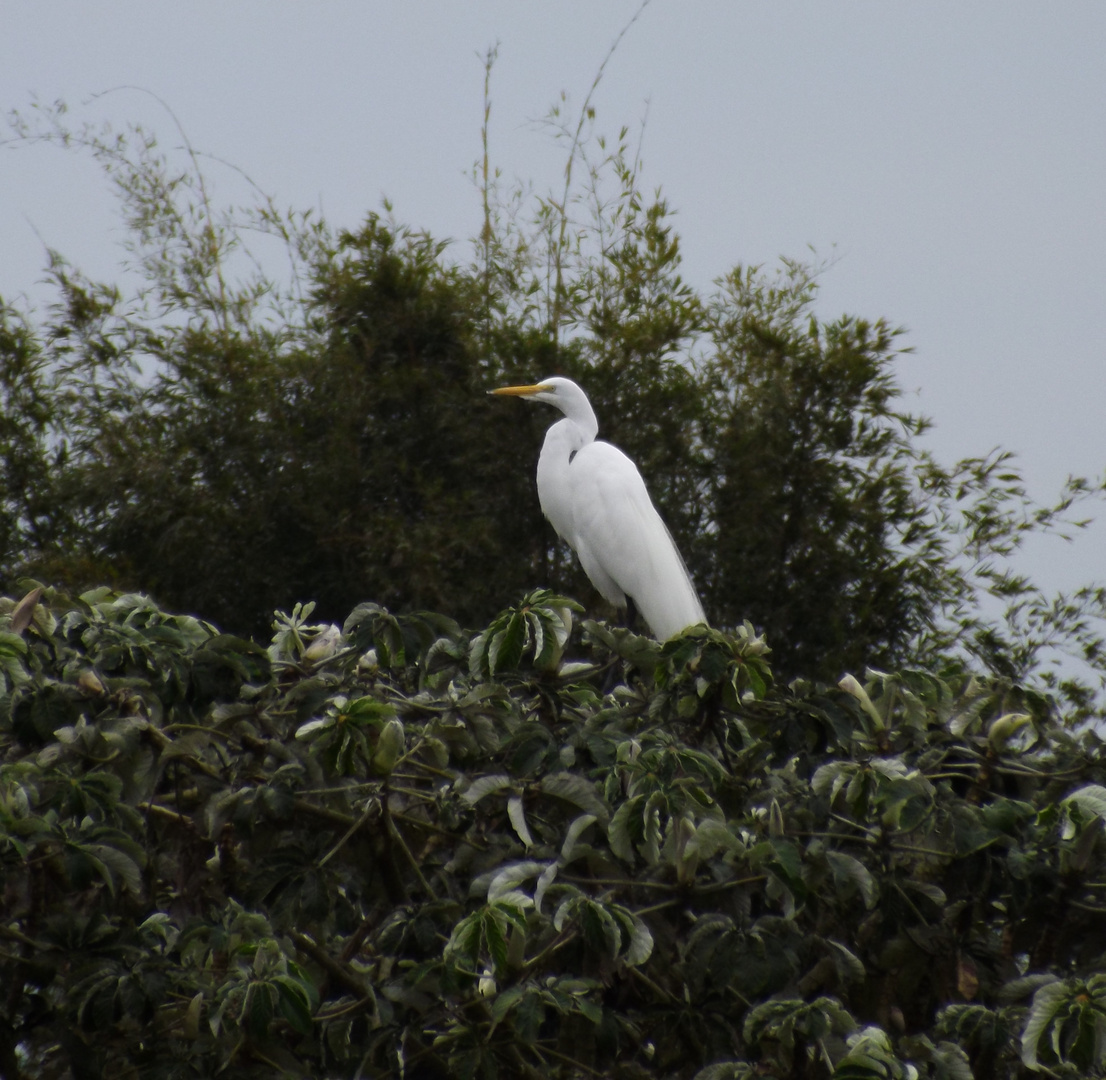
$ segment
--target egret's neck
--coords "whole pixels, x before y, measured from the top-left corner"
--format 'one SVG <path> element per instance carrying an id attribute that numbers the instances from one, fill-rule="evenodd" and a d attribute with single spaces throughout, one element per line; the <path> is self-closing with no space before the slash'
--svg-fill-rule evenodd
<path id="1" fill-rule="evenodd" d="M 572 506 L 570 497 L 569 468 L 574 454 L 594 439 L 594 428 L 590 437 L 586 438 L 578 423 L 569 416 L 552 425 L 547 431 L 537 465 L 537 485 L 540 505 L 544 514 L 550 521 L 559 535 L 572 543 Z"/>
<path id="2" fill-rule="evenodd" d="M 577 430 L 575 437 L 580 441 L 572 449 L 578 449 L 595 439 L 598 431 L 598 422 L 594 411 L 586 395 L 578 387 L 572 386 L 572 392 L 559 394 L 556 404 L 566 418 Z M 551 431 L 569 426 L 562 421 L 552 426 Z"/>

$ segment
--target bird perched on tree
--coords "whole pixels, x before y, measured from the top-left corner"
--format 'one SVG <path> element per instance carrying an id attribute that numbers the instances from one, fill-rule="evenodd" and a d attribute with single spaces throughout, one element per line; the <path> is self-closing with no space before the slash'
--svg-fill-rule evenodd
<path id="1" fill-rule="evenodd" d="M 621 608 L 631 599 L 655 637 L 661 641 L 707 619 L 683 561 L 668 530 L 652 502 L 638 468 L 620 449 L 596 438 L 598 422 L 586 394 L 576 383 L 564 377 L 550 377 L 535 385 L 503 387 L 489 392 L 552 404 L 565 415 L 547 430 L 537 466 L 537 483 L 540 507 L 559 535 L 574 549 L 589 579 L 608 601 Z"/>

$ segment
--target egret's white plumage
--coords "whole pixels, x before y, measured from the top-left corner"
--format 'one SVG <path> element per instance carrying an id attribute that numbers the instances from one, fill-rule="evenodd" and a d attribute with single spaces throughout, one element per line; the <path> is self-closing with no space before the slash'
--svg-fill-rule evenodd
<path id="1" fill-rule="evenodd" d="M 565 416 L 548 429 L 536 468 L 540 508 L 558 533 L 573 548 L 590 580 L 604 597 L 616 606 L 624 606 L 631 597 L 653 634 L 662 641 L 693 625 L 706 622 L 704 612 L 682 559 L 664 523 L 652 503 L 640 473 L 632 461 L 613 445 L 597 439 L 597 418 L 583 390 L 568 378 L 550 377 L 535 385 L 500 388 L 491 392 L 545 402 L 557 407 Z"/>

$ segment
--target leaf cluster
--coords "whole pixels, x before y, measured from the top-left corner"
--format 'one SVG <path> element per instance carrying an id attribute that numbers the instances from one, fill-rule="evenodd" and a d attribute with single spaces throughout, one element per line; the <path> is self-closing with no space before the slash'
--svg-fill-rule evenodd
<path id="1" fill-rule="evenodd" d="M 275 1075 L 546 1076 L 1010 1077 L 1043 1066 L 1062 1076 L 1106 1071 L 1102 974 L 1106 944 L 1106 764 L 1099 735 L 1066 727 L 1050 699 L 1000 679 L 871 672 L 833 686 L 775 683 L 765 642 L 747 625 L 734 634 L 700 628 L 664 645 L 597 621 L 578 622 L 579 606 L 556 593 L 531 593 L 475 634 L 445 616 L 360 605 L 341 626 L 312 621 L 312 604 L 277 616 L 267 650 L 194 618 L 166 613 L 144 596 L 99 590 L 74 597 L 37 586 L 20 602 L 0 600 L 0 871 L 4 884 L 0 939 L 0 1070 L 10 1077 Z"/>

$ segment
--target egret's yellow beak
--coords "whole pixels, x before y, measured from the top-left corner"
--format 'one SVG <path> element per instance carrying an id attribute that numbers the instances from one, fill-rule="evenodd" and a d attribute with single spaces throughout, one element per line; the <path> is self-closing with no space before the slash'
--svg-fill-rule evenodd
<path id="1" fill-rule="evenodd" d="M 535 385 L 512 386 L 494 389 L 487 392 L 491 394 L 503 396 L 531 396 L 542 392 L 551 390 L 553 388 L 548 384 L 533 384 Z"/>

